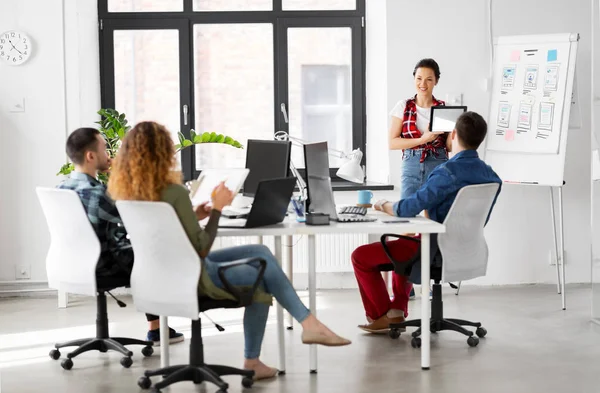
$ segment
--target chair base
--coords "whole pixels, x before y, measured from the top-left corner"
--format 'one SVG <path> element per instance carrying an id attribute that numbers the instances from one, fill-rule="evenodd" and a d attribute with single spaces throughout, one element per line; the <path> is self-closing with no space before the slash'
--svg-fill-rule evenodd
<path id="1" fill-rule="evenodd" d="M 436 282 L 433 286 L 432 307 L 432 315 L 430 319 L 430 332 L 435 333 L 446 330 L 455 331 L 467 336 L 467 342 L 469 346 L 473 347 L 477 346 L 479 342 L 479 338 L 483 338 L 487 335 L 487 331 L 480 322 L 474 322 L 460 319 L 448 318 L 443 318 L 443 306 L 441 288 L 440 282 Z M 421 346 L 420 336 L 422 330 L 420 318 L 395 324 L 390 324 L 389 336 L 394 339 L 400 336 L 401 331 L 408 327 L 416 327 L 419 328 L 412 333 L 413 338 L 411 342 L 412 346 L 416 348 Z M 475 333 L 463 327 L 464 326 L 477 327 Z"/>
<path id="2" fill-rule="evenodd" d="M 92 338 L 80 339 L 62 343 L 55 344 L 55 349 L 50 352 L 50 357 L 57 360 L 61 357 L 59 348 L 78 346 L 75 350 L 67 354 L 61 365 L 64 369 L 69 370 L 73 367 L 73 358 L 85 352 L 94 350 L 105 353 L 109 350 L 113 350 L 120 353 L 125 356 L 120 361 L 122 366 L 126 368 L 130 367 L 132 363 L 131 357 L 133 356 L 133 352 L 127 349 L 124 345 L 143 345 L 142 354 L 145 356 L 151 356 L 153 353 L 153 343 L 151 342 L 128 338 L 114 337 L 116 338 Z"/>
<path id="3" fill-rule="evenodd" d="M 155 370 L 148 370 L 144 372 L 144 376 L 138 380 L 138 385 L 143 389 L 148 389 L 153 386 L 149 377 L 161 375 L 165 378 L 154 385 L 151 392 L 158 393 L 162 389 L 175 383 L 183 381 L 191 381 L 197 384 L 204 382 L 210 382 L 216 385 L 219 389 L 217 393 L 225 393 L 229 386 L 221 377 L 227 375 L 238 375 L 243 376 L 242 385 L 247 388 L 251 387 L 254 382 L 253 378 L 256 373 L 252 370 L 246 370 L 220 365 L 209 365 L 204 362 L 203 343 L 201 333 L 201 322 L 199 318 L 198 320 L 192 320 L 191 327 L 190 356 L 190 363 L 186 365 L 171 366 Z"/>
<path id="4" fill-rule="evenodd" d="M 430 319 L 430 332 L 435 333 L 446 330 L 455 331 L 467 336 L 467 342 L 469 346 L 474 347 L 478 345 L 479 339 L 485 337 L 487 333 L 487 330 L 481 326 L 481 323 L 457 319 L 442 319 L 444 318 L 435 320 Z M 394 339 L 398 338 L 401 334 L 401 330 L 407 327 L 417 327 L 419 328 L 412 333 L 412 338 L 411 345 L 416 348 L 421 347 L 421 340 L 420 338 L 422 330 L 421 325 L 421 320 L 410 320 L 402 323 L 394 324 L 390 324 L 389 336 Z M 472 326 L 477 328 L 475 333 L 463 327 L 464 326 Z"/>
<path id="5" fill-rule="evenodd" d="M 203 382 L 209 382 L 214 384 L 219 388 L 218 393 L 225 393 L 230 385 L 221 379 L 221 376 L 230 375 L 238 375 L 243 376 L 242 382 L 243 386 L 248 388 L 253 385 L 254 370 L 244 370 L 226 366 L 216 365 L 200 365 L 200 366 L 188 365 L 181 365 L 166 367 L 161 369 L 145 371 L 144 376 L 139 379 L 138 384 L 141 388 L 146 389 L 152 387 L 150 377 L 161 375 L 165 378 L 153 386 L 152 393 L 159 393 L 161 389 L 181 381 L 191 381 L 195 384 L 199 384 Z"/>
<path id="6" fill-rule="evenodd" d="M 111 349 L 124 355 L 120 362 L 123 367 L 128 368 L 132 365 L 132 359 L 133 353 L 124 346 L 127 345 L 143 345 L 142 354 L 147 357 L 153 355 L 153 342 L 140 340 L 131 338 L 115 337 L 109 337 L 108 326 L 107 308 L 105 293 L 102 291 L 97 294 L 97 307 L 96 338 L 87 338 L 74 340 L 62 343 L 55 344 L 55 349 L 51 350 L 49 354 L 52 359 L 57 360 L 60 358 L 61 354 L 59 350 L 60 348 L 77 346 L 75 350 L 67 354 L 65 359 L 60 363 L 64 370 L 70 370 L 73 366 L 72 358 L 89 351 L 96 350 L 104 353 Z"/>

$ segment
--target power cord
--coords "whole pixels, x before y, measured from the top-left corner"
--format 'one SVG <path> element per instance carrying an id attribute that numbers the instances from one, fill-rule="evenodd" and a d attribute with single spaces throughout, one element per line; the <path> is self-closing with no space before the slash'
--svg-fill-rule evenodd
<path id="1" fill-rule="evenodd" d="M 107 293 L 117 302 L 118 306 L 122 308 L 126 307 L 126 304 L 123 302 L 119 300 L 113 295 L 108 291 L 105 292 Z"/>
<path id="2" fill-rule="evenodd" d="M 226 330 L 220 325 L 216 323 L 204 312 L 201 313 L 218 329 L 218 331 L 222 332 Z"/>

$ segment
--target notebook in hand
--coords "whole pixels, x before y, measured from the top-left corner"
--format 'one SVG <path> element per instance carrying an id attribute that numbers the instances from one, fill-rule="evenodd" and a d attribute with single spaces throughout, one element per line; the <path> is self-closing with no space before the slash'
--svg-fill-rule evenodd
<path id="1" fill-rule="evenodd" d="M 211 195 L 214 189 L 222 182 L 224 182 L 226 187 L 231 190 L 234 194 L 237 194 L 242 186 L 249 172 L 245 167 L 241 169 L 204 169 L 192 186 L 191 194 L 192 204 L 195 206 L 211 201 Z"/>

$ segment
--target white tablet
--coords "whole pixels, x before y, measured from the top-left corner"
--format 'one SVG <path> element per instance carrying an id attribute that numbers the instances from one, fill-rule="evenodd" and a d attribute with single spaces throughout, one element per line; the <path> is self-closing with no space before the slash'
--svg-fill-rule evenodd
<path id="1" fill-rule="evenodd" d="M 246 168 L 235 169 L 204 169 L 193 186 L 191 194 L 192 204 L 196 206 L 202 203 L 211 201 L 211 195 L 214 189 L 222 182 L 235 194 L 237 194 L 241 188 L 250 170 Z"/>
<path id="2" fill-rule="evenodd" d="M 456 122 L 459 116 L 463 113 L 467 111 L 467 106 L 431 106 L 430 122 L 429 127 L 431 132 L 451 132 L 454 130 Z"/>

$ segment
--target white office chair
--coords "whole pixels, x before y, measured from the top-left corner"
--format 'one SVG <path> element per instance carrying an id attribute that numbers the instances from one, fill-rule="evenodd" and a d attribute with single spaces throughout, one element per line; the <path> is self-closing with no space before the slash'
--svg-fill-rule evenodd
<path id="1" fill-rule="evenodd" d="M 177 316 L 192 319 L 192 336 L 190 346 L 190 364 L 167 367 L 162 369 L 145 372 L 138 382 L 140 388 L 147 389 L 152 386 L 150 376 L 162 375 L 167 378 L 154 385 L 153 393 L 178 381 L 211 382 L 219 387 L 219 392 L 225 392 L 229 386 L 219 377 L 225 375 L 243 375 L 242 384 L 246 387 L 252 386 L 254 371 L 238 369 L 226 366 L 205 364 L 204 359 L 199 313 L 208 309 L 244 307 L 252 303 L 253 294 L 261 281 L 266 267 L 266 261 L 256 258 L 249 258 L 224 264 L 219 270 L 219 275 L 226 288 L 237 300 L 218 300 L 198 296 L 198 286 L 201 269 L 201 260 L 189 240 L 172 206 L 163 202 L 118 201 L 117 206 L 131 240 L 135 257 L 131 280 L 131 288 L 134 302 L 138 310 L 162 316 Z M 237 289 L 226 281 L 223 272 L 229 268 L 258 261 L 258 276 L 253 288 L 246 290 Z"/>
<path id="2" fill-rule="evenodd" d="M 451 330 L 459 332 L 467 336 L 467 343 L 473 347 L 479 344 L 479 337 L 484 338 L 487 332 L 480 323 L 457 319 L 445 319 L 443 315 L 442 288 L 440 282 L 463 281 L 486 275 L 488 256 L 488 248 L 484 235 L 484 227 L 499 186 L 497 183 L 466 186 L 460 190 L 444 222 L 446 232 L 432 237 L 431 246 L 432 266 L 431 277 L 434 281 L 432 301 L 432 314 L 430 322 L 431 331 Z M 380 238 L 384 248 L 394 267 L 394 272 L 410 277 L 413 268 L 420 260 L 420 250 L 408 261 L 398 261 L 394 259 L 386 245 L 388 237 L 404 238 L 413 241 L 419 240 L 393 234 L 385 234 Z M 412 335 L 411 345 L 416 348 L 421 346 L 421 335 L 420 319 L 390 325 L 389 335 L 393 338 L 399 338 L 401 330 L 408 326 L 420 327 Z M 472 331 L 467 330 L 462 326 L 472 326 L 477 328 L 474 336 Z"/>
<path id="3" fill-rule="evenodd" d="M 129 277 L 96 277 L 96 268 L 101 252 L 101 247 L 77 193 L 71 190 L 54 189 L 38 187 L 36 191 L 46 219 L 51 239 L 50 247 L 47 256 L 46 265 L 49 287 L 60 291 L 97 297 L 96 337 L 76 340 L 55 344 L 55 348 L 50 353 L 51 359 L 58 360 L 61 356 L 59 348 L 77 346 L 76 350 L 67 354 L 67 358 L 60 363 L 64 370 L 70 370 L 73 366 L 72 358 L 84 352 L 95 350 L 102 352 L 113 349 L 126 356 L 121 359 L 121 364 L 127 368 L 131 366 L 133 353 L 123 345 L 144 345 L 142 352 L 147 357 L 153 353 L 152 342 L 143 341 L 130 338 L 111 338 L 109 334 L 106 297 L 105 293 L 114 288 L 128 286 Z M 120 302 L 120 306 L 125 307 L 124 303 Z"/>

